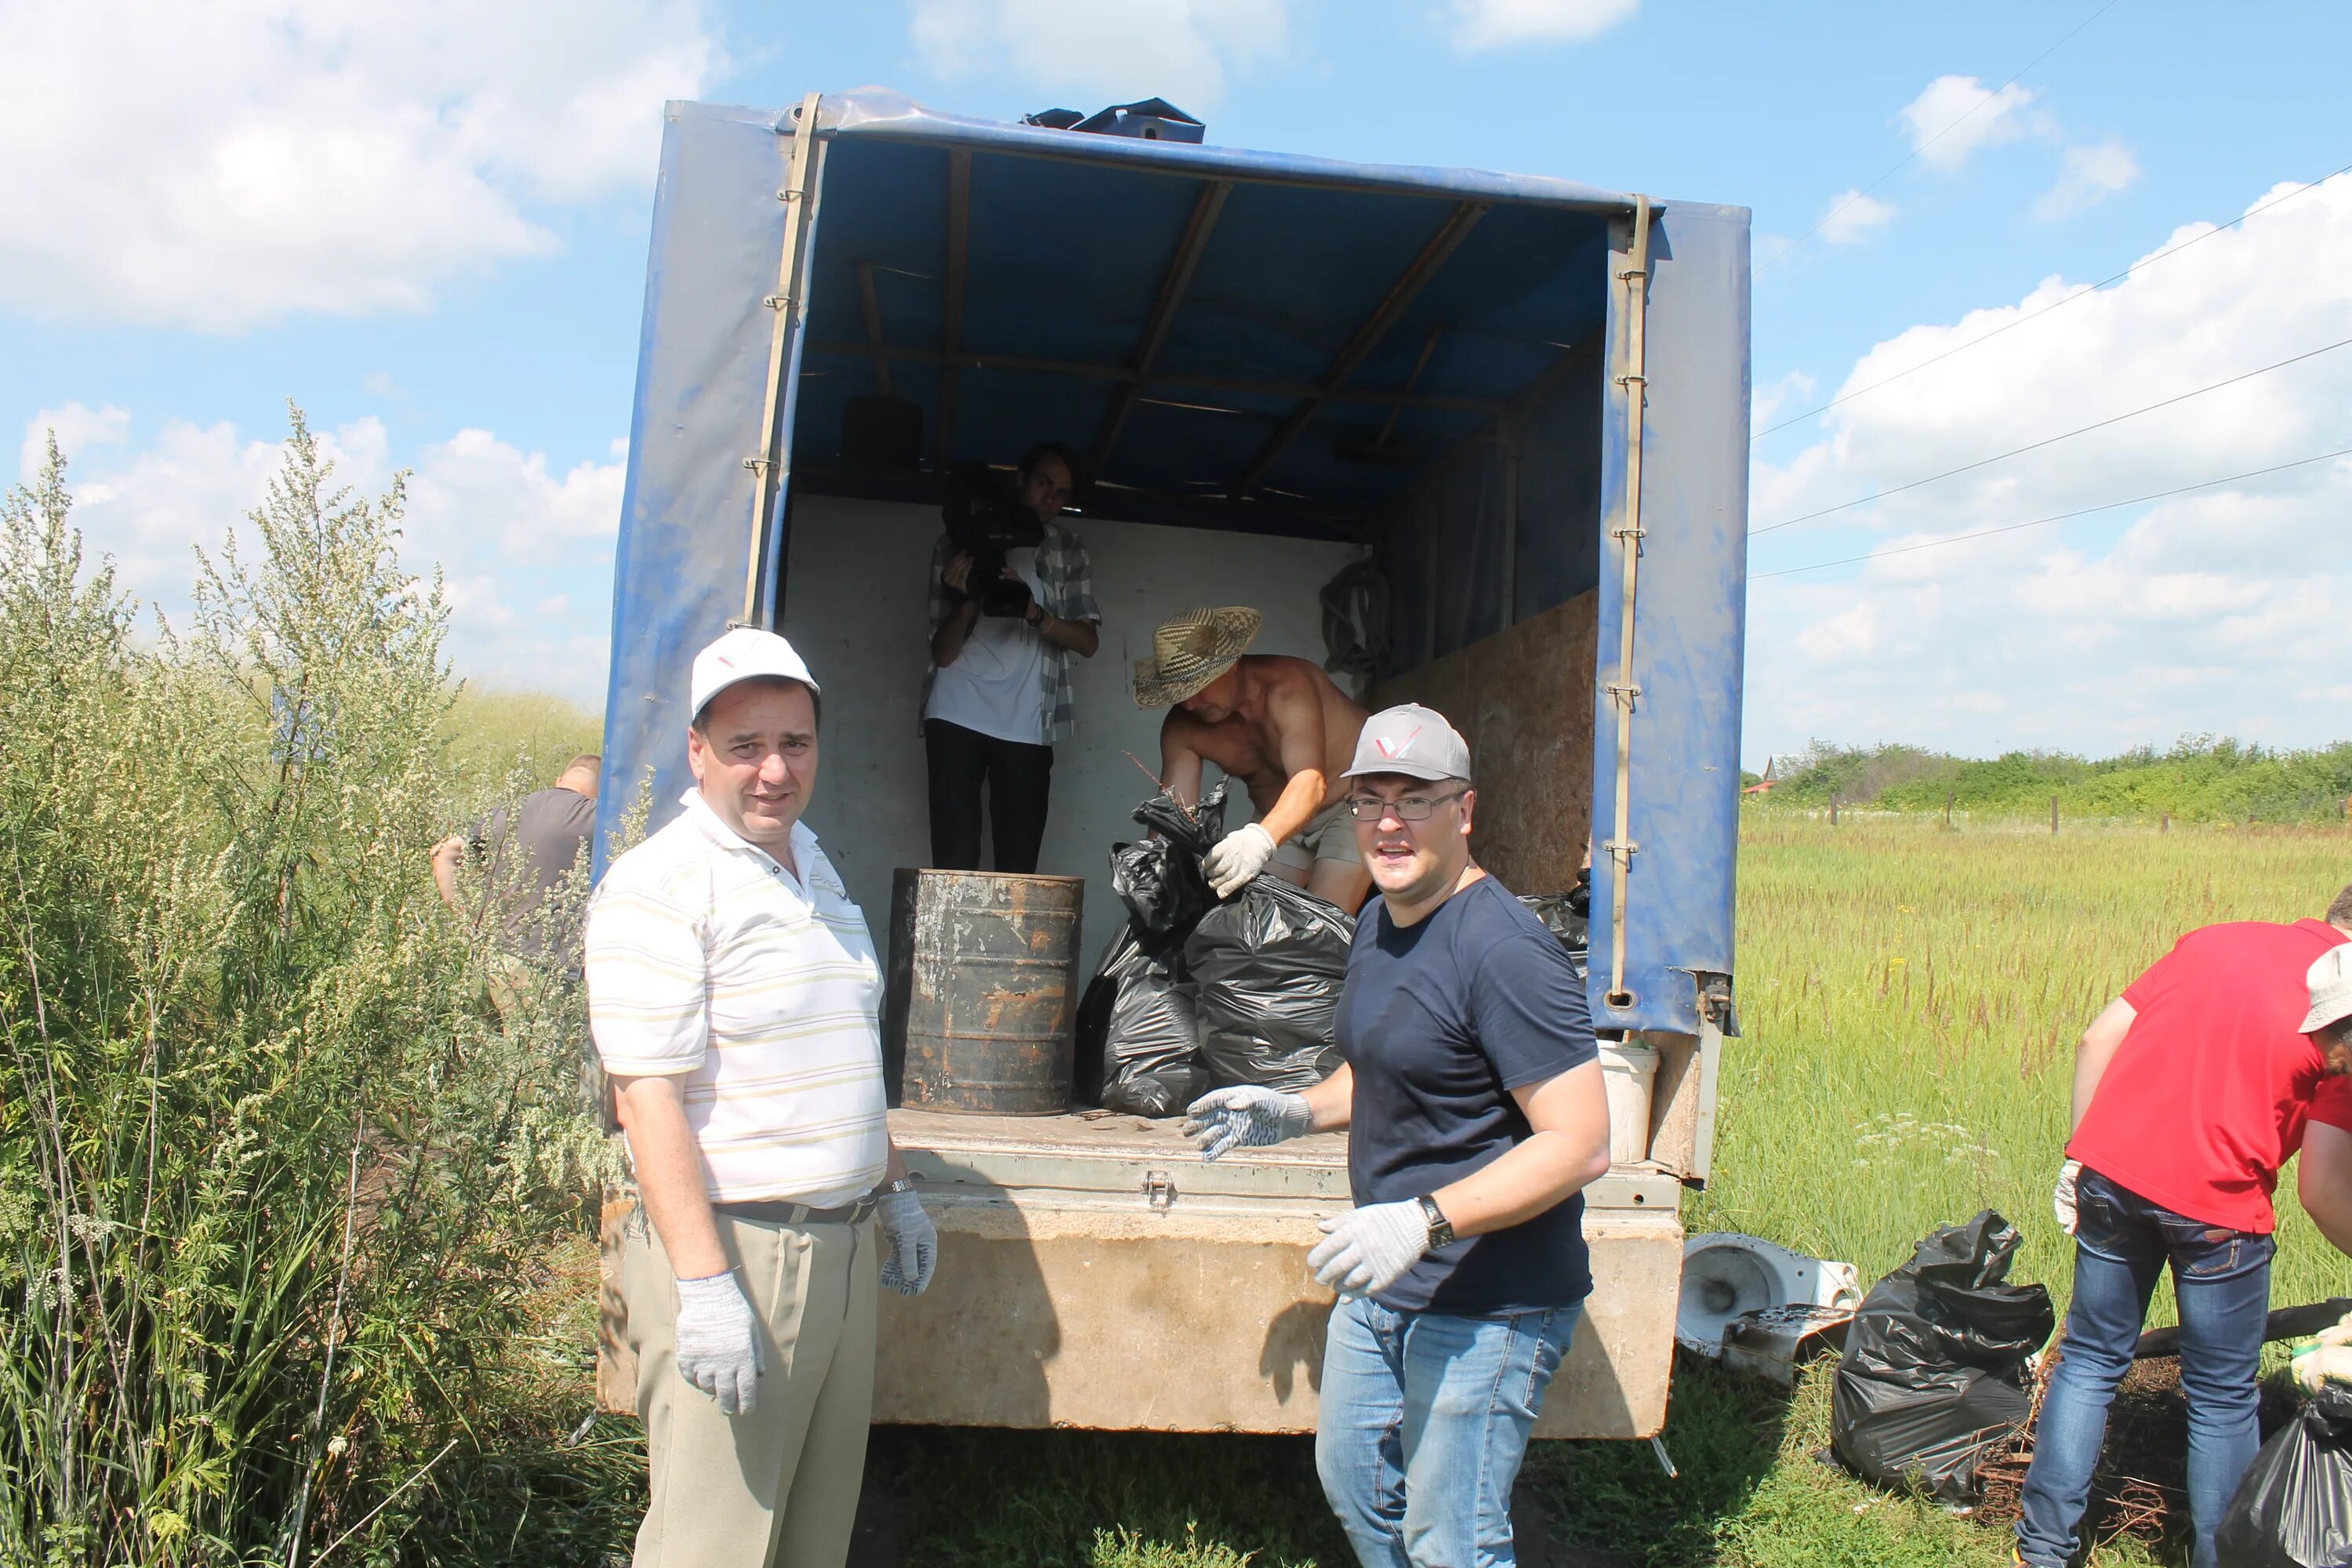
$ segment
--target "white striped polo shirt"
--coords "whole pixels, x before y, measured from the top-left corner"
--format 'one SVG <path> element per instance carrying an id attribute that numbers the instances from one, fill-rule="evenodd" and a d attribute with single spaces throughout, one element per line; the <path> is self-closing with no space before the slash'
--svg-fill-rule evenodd
<path id="1" fill-rule="evenodd" d="M 686 793 L 683 815 L 614 861 L 597 888 L 587 913 L 584 943 L 592 1033 L 605 1071 L 617 1076 L 683 1075 L 686 1117 L 699 1143 L 711 1201 L 787 1200 L 827 1208 L 853 1202 L 884 1177 L 887 1140 L 878 1023 L 883 981 L 866 920 L 804 823 L 793 828 L 793 852 L 801 878 L 728 827 L 694 790 Z"/>

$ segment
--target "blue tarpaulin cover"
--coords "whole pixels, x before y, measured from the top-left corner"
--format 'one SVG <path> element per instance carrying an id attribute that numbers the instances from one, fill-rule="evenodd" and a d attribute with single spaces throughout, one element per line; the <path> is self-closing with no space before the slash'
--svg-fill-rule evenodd
<path id="1" fill-rule="evenodd" d="M 1623 508 L 1626 390 L 1608 374 L 1619 356 L 1629 196 L 1539 176 L 1368 164 L 966 119 L 930 111 L 893 92 L 865 89 L 822 98 L 803 317 L 785 374 L 786 482 L 757 575 L 764 616 L 785 600 L 782 542 L 794 493 L 934 498 L 940 461 L 1003 458 L 1045 436 L 1066 436 L 1100 461 L 1088 512 L 1204 528 L 1317 533 L 1377 543 L 1396 591 L 1396 669 L 1412 667 L 1597 587 L 1601 681 L 1615 679 L 1622 545 L 1602 524 Z M 684 690 L 692 653 L 743 610 L 771 342 L 795 121 L 791 113 L 674 102 L 667 108 L 619 549 L 597 867 L 649 773 L 658 817 L 684 786 Z M 1730 972 L 1748 458 L 1748 213 L 1672 202 L 1658 208 L 1649 298 L 1643 549 L 1637 617 L 1633 838 L 1640 845 L 1628 906 L 1631 1008 L 1604 1010 L 1605 964 L 1595 963 L 1595 1017 L 1606 1026 L 1696 1029 L 1695 973 Z M 881 394 L 877 341 L 896 401 L 919 409 L 921 467 L 903 474 L 865 472 L 842 458 L 844 405 Z M 1613 796 L 1614 712 L 1604 699 L 1593 740 L 1597 806 Z M 1214 214 L 1172 312 L 1157 313 L 1184 241 L 1209 205 Z M 1517 448 L 1513 475 L 1470 457 L 1506 426 Z M 960 167 L 968 216 L 961 247 L 948 234 Z M 1597 957 L 1610 920 L 1601 877 L 1592 913 Z M 1454 242 L 1423 279 L 1416 265 L 1447 239 Z"/>

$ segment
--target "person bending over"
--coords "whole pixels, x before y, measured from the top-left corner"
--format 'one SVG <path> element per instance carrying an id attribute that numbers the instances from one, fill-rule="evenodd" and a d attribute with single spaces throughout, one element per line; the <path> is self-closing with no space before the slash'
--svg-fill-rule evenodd
<path id="1" fill-rule="evenodd" d="M 2352 1048 L 2345 1028 L 2352 1009 L 2352 887 L 2346 888 L 2320 921 L 2228 922 L 2190 931 L 2091 1022 L 2079 1045 L 2073 1090 L 2073 1132 L 2053 1204 L 2059 1224 L 2075 1238 L 2074 1289 L 2060 1358 L 2045 1396 L 2016 1531 L 2016 1560 L 2041 1568 L 2072 1563 L 2115 1388 L 2130 1366 L 2153 1290 L 2169 1268 L 2181 1324 L 2180 1377 L 2189 1415 L 2188 1485 L 2195 1568 L 2216 1568 L 2215 1538 L 2224 1512 L 2260 1446 L 2257 1375 L 2266 1321 L 2275 1224 L 2272 1197 L 2280 1168 L 2301 1149 L 2299 1191 L 2305 1206 L 2334 1246 L 2352 1252 Z"/>
<path id="2" fill-rule="evenodd" d="M 1322 669 L 1303 658 L 1245 653 L 1262 624 L 1258 611 L 1239 607 L 1189 610 L 1155 630 L 1153 657 L 1135 665 L 1134 693 L 1139 708 L 1170 708 L 1160 731 L 1161 781 L 1183 805 L 1193 806 L 1201 796 L 1204 761 L 1244 783 L 1260 819 L 1224 836 L 1203 860 L 1203 869 L 1219 898 L 1228 897 L 1257 874 L 1267 869 L 1352 913 L 1362 904 L 1370 885 L 1340 783 L 1365 722 L 1365 710 L 1341 692 Z"/>

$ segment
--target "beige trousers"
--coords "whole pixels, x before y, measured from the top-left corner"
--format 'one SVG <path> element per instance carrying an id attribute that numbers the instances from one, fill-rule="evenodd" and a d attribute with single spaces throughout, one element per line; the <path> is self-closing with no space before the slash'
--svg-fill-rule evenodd
<path id="1" fill-rule="evenodd" d="M 672 1268 L 641 1208 L 628 1225 L 621 1268 L 629 1342 L 637 1357 L 637 1405 L 647 1436 L 651 1499 L 635 1542 L 634 1568 L 842 1568 L 849 1547 L 861 1485 L 874 1386 L 878 1246 L 876 1224 L 784 1226 L 717 1215 L 719 1235 L 762 1326 L 763 1369 L 752 1409 L 732 1418 L 677 1374 L 673 1348 L 677 1301 Z"/>

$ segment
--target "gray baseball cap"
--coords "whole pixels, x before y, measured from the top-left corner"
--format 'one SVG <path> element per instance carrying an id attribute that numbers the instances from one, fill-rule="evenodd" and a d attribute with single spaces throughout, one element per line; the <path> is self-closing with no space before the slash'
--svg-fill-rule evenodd
<path id="1" fill-rule="evenodd" d="M 1395 774 L 1428 781 L 1471 778 L 1471 753 L 1467 743 L 1441 713 L 1419 704 L 1404 704 L 1384 710 L 1368 719 L 1360 733 L 1351 765 L 1342 776 L 1351 778 L 1373 774 Z"/>

